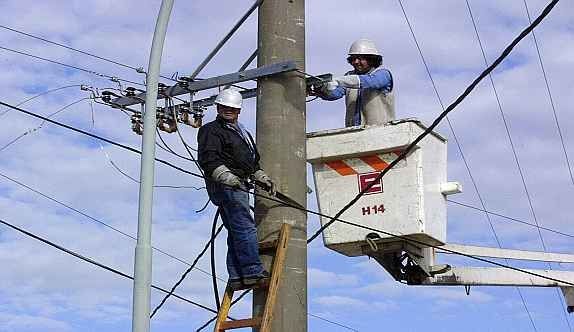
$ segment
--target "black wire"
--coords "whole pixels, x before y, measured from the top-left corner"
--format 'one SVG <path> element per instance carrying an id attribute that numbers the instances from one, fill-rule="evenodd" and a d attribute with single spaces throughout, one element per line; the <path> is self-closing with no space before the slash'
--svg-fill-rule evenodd
<path id="1" fill-rule="evenodd" d="M 195 211 L 195 213 L 200 213 L 204 211 L 209 205 L 210 201 L 210 199 L 208 199 L 203 207 L 198 210 Z"/>
<path id="2" fill-rule="evenodd" d="M 0 148 L 0 152 L 1 152 L 25 136 L 34 132 L 42 128 L 45 122 L 43 121 L 40 125 L 34 128 L 31 128 L 27 130 L 10 141 L 1 147 Z M 48 115 L 46 116 L 49 118 L 54 116 L 72 106 L 90 98 L 91 97 L 83 97 L 67 105 Z"/>
<path id="3" fill-rule="evenodd" d="M 106 58 L 84 51 L 75 48 L 56 42 L 37 36 L 6 26 L 0 24 L 0 28 L 1 28 L 23 35 L 39 40 L 61 47 L 86 55 L 102 60 L 124 67 L 135 70 L 139 73 L 145 73 L 142 68 L 138 68 Z"/>
<path id="4" fill-rule="evenodd" d="M 560 140 L 565 159 L 566 165 L 572 183 L 574 186 L 574 177 L 570 163 L 569 157 L 566 148 L 561 128 L 558 119 L 551 90 L 550 89 L 549 82 L 544 65 L 535 32 L 533 30 L 532 35 L 544 80 L 552 111 L 555 122 Z M 531 23 L 531 19 L 529 9 L 526 0 L 523 0 L 527 16 L 529 23 Z M 568 317 L 565 312 L 563 312 L 564 318 L 566 322 L 568 327 L 568 331 L 573 331 Z M 564 300 L 557 288 L 556 290 L 562 306 L 565 306 Z"/>
<path id="5" fill-rule="evenodd" d="M 333 220 L 339 221 L 346 224 L 382 233 L 386 235 L 406 241 L 445 251 L 488 263 L 545 279 L 555 281 L 574 286 L 574 284 L 528 271 L 509 266 L 482 258 L 447 249 L 420 241 L 416 240 L 400 235 L 390 233 L 383 230 L 379 230 L 354 223 L 318 212 L 307 209 L 292 203 L 259 193 L 251 193 L 247 190 L 245 191 L 251 194 L 280 204 L 284 206 L 289 207 L 315 215 Z M 34 117 L 42 119 L 67 129 L 104 141 L 108 143 L 122 148 L 135 153 L 141 154 L 141 152 L 133 148 L 113 141 L 97 135 L 44 117 L 26 110 L 13 106 L 4 102 L 0 101 L 0 105 L 6 106 Z M 204 178 L 199 174 L 188 171 L 169 162 L 161 159 L 155 158 L 155 160 L 165 165 L 173 168 L 183 173 L 196 177 Z M 307 240 L 308 244 L 311 241 Z"/>
<path id="6" fill-rule="evenodd" d="M 448 115 L 446 119 L 462 160 L 483 210 L 486 211 L 486 206 L 481 193 L 478 188 L 478 185 L 471 171 L 470 167 L 456 133 Z M 414 41 L 436 96 L 443 111 L 445 110 L 444 104 L 438 90 L 424 56 L 406 12 L 402 3 L 401 0 L 398 0 L 401 9 Z M 489 214 L 485 212 L 485 216 L 489 225 L 490 229 L 499 248 L 502 248 L 502 244 L 495 229 Z M 532 325 L 536 328 L 531 314 L 525 300 L 519 287 L 516 287 L 519 296 Z M 505 260 L 506 264 L 510 264 L 508 260 Z"/>
<path id="7" fill-rule="evenodd" d="M 52 92 L 61 90 L 74 87 L 81 87 L 84 85 L 80 84 L 72 84 L 74 85 L 69 85 L 56 88 L 47 90 L 40 93 L 24 100 L 21 102 L 15 105 L 15 106 L 19 106 L 27 102 Z M 0 117 L 1 117 L 10 111 L 10 109 L 8 109 L 1 113 L 0 112 Z"/>
<path id="8" fill-rule="evenodd" d="M 139 73 L 146 74 L 146 72 L 143 67 L 136 67 L 107 58 L 85 51 L 66 45 L 41 37 L 19 30 L 6 26 L 0 24 L 0 28 L 1 28 L 20 34 L 39 40 L 61 47 L 89 56 L 111 63 L 134 70 Z M 178 80 L 162 75 L 158 75 L 165 79 L 173 81 L 177 81 Z"/>
<path id="9" fill-rule="evenodd" d="M 210 249 L 210 261 L 212 278 L 212 282 L 214 294 L 215 303 L 218 311 L 219 312 L 221 304 L 219 296 L 218 286 L 217 285 L 216 272 L 215 249 L 216 227 L 218 218 L 221 213 L 221 208 L 218 208 L 212 224 L 211 234 Z"/>
<path id="10" fill-rule="evenodd" d="M 158 146 L 162 148 L 163 150 L 172 154 L 180 158 L 188 161 L 192 162 L 194 161 L 190 158 L 184 156 L 175 152 L 164 140 L 159 130 L 159 129 L 156 128 L 156 132 L 157 132 L 159 138 L 164 145 L 166 147 L 162 147 L 162 146 L 158 144 Z"/>
<path id="11" fill-rule="evenodd" d="M 191 265 L 174 285 L 161 301 L 155 308 L 150 316 L 152 319 L 159 309 L 164 305 L 167 300 L 173 293 L 176 289 L 183 281 L 193 268 L 198 262 L 199 260 L 205 253 L 209 249 L 211 242 L 215 239 L 213 238 L 207 242 L 202 250 L 199 254 L 195 259 Z M 223 225 L 222 225 L 216 230 L 215 237 L 222 231 Z M 219 214 L 219 210 L 216 214 L 216 220 Z"/>
<path id="12" fill-rule="evenodd" d="M 359 332 L 359 330 L 355 329 L 345 325 L 329 320 L 318 316 L 310 313 L 308 313 L 309 316 L 320 319 L 321 320 L 325 321 L 338 326 L 341 327 L 345 328 L 352 331 Z"/>
<path id="13" fill-rule="evenodd" d="M 518 171 L 529 206 L 533 218 L 537 227 L 538 235 L 542 245 L 543 251 L 547 253 L 547 248 L 543 237 L 541 231 L 537 216 L 534 209 L 532 199 L 525 180 L 525 176 L 516 150 L 506 117 L 505 113 L 503 110 L 501 102 L 499 97 L 498 92 L 491 74 L 488 75 L 497 104 L 505 129 L 512 152 Z M 477 41 L 479 45 L 485 66 L 488 66 L 488 62 L 483 44 L 482 43 L 475 19 L 470 5 L 468 0 L 465 0 L 474 30 Z M 529 316 L 533 329 L 537 331 L 534 321 L 530 313 Z M 549 262 L 547 268 L 552 269 L 551 265 Z M 562 305 L 562 300 L 559 295 L 559 299 Z"/>
<path id="14" fill-rule="evenodd" d="M 2 177 L 43 197 L 72 211 L 87 218 L 87 219 L 99 224 L 116 232 L 135 241 L 138 239 L 134 236 L 124 232 L 106 223 L 75 208 L 56 199 L 33 188 L 4 174 L 0 173 L 0 177 Z M 190 263 L 183 260 L 156 247 L 152 246 L 152 249 L 186 265 L 191 266 Z M 211 275 L 202 269 L 196 267 L 194 268 L 208 275 Z"/>
<path id="15" fill-rule="evenodd" d="M 556 110 L 552 93 L 550 89 L 549 82 L 542 58 L 537 39 L 535 34 L 533 30 L 532 35 L 535 46 L 541 69 L 544 79 L 547 92 L 553 115 L 561 143 L 565 158 L 566 165 L 568 169 L 569 175 L 572 183 L 574 186 L 574 176 L 565 144 L 562 132 L 558 118 Z M 531 19 L 529 9 L 526 0 L 523 0 L 529 22 L 531 22 Z"/>
<path id="16" fill-rule="evenodd" d="M 250 289 L 246 289 L 248 290 L 243 291 L 237 298 L 230 303 L 230 307 L 231 307 L 237 303 L 246 295 L 252 290 Z M 212 322 L 216 320 L 218 316 L 217 315 L 213 317 L 196 330 L 196 332 L 199 332 L 209 325 Z M 322 320 L 329 321 L 325 319 L 318 316 L 314 316 Z M 338 325 L 340 324 L 334 323 L 332 323 Z M 307 314 L 310 315 L 312 314 Z"/>
<path id="17" fill-rule="evenodd" d="M 546 253 L 546 246 L 540 230 L 539 225 L 528 188 L 526 184 L 525 178 L 512 137 L 506 117 L 505 113 L 503 110 L 499 96 L 495 85 L 492 76 L 488 75 L 498 107 L 505 129 L 513 155 L 523 186 L 529 205 L 530 210 L 537 227 L 539 236 L 544 250 Z M 488 61 L 486 55 L 478 30 L 469 2 L 465 0 L 469 12 L 476 36 L 482 55 L 486 67 L 488 65 Z"/>
<path id="18" fill-rule="evenodd" d="M 328 222 L 319 229 L 308 241 L 309 243 L 316 238 L 339 217 L 352 206 L 373 186 L 381 180 L 383 176 L 389 172 L 397 163 L 404 159 L 417 144 L 425 137 L 432 132 L 435 127 L 441 122 L 443 118 L 461 103 L 474 89 L 478 84 L 483 79 L 499 65 L 510 53 L 517 44 L 541 22 L 543 18 L 547 16 L 559 0 L 552 0 L 534 22 L 525 29 L 507 46 L 496 60 L 475 79 L 453 103 L 446 108 L 433 122 L 429 127 L 410 144 L 404 150 L 394 161 L 389 164 L 387 168 L 380 172 L 376 179 L 367 186 L 354 198 L 345 206 Z"/>
<path id="19" fill-rule="evenodd" d="M 91 264 L 99 267 L 133 281 L 134 279 L 133 277 L 125 273 L 98 262 L 90 258 L 86 257 L 66 248 L 43 238 L 23 229 L 13 225 L 1 219 L 0 218 L 0 223 L 6 226 L 24 234 L 48 245 L 84 261 Z M 186 302 L 216 314 L 218 313 L 217 311 L 204 305 L 195 302 L 176 294 L 171 294 L 175 297 Z M 164 293 L 169 293 L 168 291 L 160 287 L 156 286 L 152 284 L 151 287 Z"/>
<path id="20" fill-rule="evenodd" d="M 81 71 L 104 78 L 126 82 L 132 84 L 143 86 L 147 86 L 145 84 L 132 81 L 104 74 L 84 68 L 68 64 L 53 60 L 45 58 L 39 56 L 24 52 L 0 46 L 0 49 L 8 51 L 22 55 L 30 57 L 55 64 L 69 68 Z"/>
<path id="21" fill-rule="evenodd" d="M 479 211 L 487 213 L 487 214 L 496 216 L 509 220 L 519 223 L 527 225 L 533 227 L 538 227 L 534 224 L 530 223 L 514 218 L 504 215 L 490 211 L 477 207 L 466 204 L 460 202 L 447 199 L 448 202 L 456 204 L 465 207 Z M 574 238 L 574 235 L 562 232 L 552 229 L 545 227 L 540 226 L 541 229 L 550 232 L 560 235 L 568 237 Z"/>

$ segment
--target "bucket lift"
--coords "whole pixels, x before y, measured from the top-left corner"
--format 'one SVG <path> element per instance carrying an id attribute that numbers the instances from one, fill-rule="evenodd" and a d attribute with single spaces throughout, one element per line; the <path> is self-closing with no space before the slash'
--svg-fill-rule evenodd
<path id="1" fill-rule="evenodd" d="M 568 284 L 504 268 L 455 267 L 435 262 L 435 254 L 457 252 L 475 256 L 566 263 L 574 263 L 574 255 L 448 244 L 446 238 L 447 215 L 446 196 L 462 192 L 461 184 L 447 181 L 447 141 L 440 134 L 433 132 L 424 139 L 400 162 L 366 192 L 353 207 L 346 211 L 340 218 L 374 229 L 379 229 L 398 237 L 339 222 L 332 223 L 322 234 L 325 246 L 347 256 L 366 255 L 373 258 L 387 270 L 395 280 L 412 285 L 478 285 L 560 287 L 565 297 L 568 312 L 574 312 L 574 287 Z M 379 174 L 412 142 L 427 128 L 422 123 L 414 119 L 395 120 L 384 126 L 360 126 L 309 133 L 307 137 L 307 160 L 312 166 L 319 209 L 323 215 L 333 216 L 361 191 L 373 182 Z M 574 283 L 574 271 L 528 270 L 533 273 L 549 278 Z M 321 224 L 329 223 L 329 218 L 321 217 Z"/>

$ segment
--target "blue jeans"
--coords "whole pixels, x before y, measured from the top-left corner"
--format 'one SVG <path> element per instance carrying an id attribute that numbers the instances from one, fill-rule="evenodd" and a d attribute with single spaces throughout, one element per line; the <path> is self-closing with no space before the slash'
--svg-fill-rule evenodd
<path id="1" fill-rule="evenodd" d="M 230 188 L 217 183 L 209 183 L 207 186 L 209 195 L 212 202 L 220 208 L 223 224 L 226 228 L 228 232 L 227 243 L 228 249 L 226 263 L 229 276 L 232 279 L 236 279 L 256 276 L 261 274 L 264 270 L 259 257 L 257 233 L 256 226 L 253 218 L 250 213 L 248 193 L 240 190 Z"/>

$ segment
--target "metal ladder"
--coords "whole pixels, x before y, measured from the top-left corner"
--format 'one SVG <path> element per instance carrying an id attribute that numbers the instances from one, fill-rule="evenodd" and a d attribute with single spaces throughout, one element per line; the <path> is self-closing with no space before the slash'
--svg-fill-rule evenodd
<path id="1" fill-rule="evenodd" d="M 279 286 L 284 268 L 284 263 L 291 229 L 291 225 L 287 224 L 283 224 L 280 231 L 278 240 L 260 243 L 259 248 L 260 251 L 269 250 L 275 250 L 275 254 L 273 259 L 271 275 L 269 279 L 250 286 L 245 286 L 239 289 L 230 287 L 227 283 L 224 295 L 215 325 L 214 332 L 220 332 L 228 330 L 249 327 L 259 327 L 259 332 L 270 332 L 274 306 L 276 301 Z M 263 315 L 246 319 L 226 321 L 229 312 L 234 292 L 244 289 L 249 289 L 251 288 L 268 288 L 267 296 L 264 308 Z"/>

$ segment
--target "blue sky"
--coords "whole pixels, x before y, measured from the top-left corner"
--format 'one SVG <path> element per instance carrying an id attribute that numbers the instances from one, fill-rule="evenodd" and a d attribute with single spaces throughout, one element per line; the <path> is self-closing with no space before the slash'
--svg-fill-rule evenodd
<path id="1" fill-rule="evenodd" d="M 401 329 L 407 331 L 534 331 L 515 287 L 473 287 L 468 297 L 462 287 L 412 287 L 397 283 L 375 262 L 364 257 L 349 258 L 327 249 L 317 240 L 308 247 L 309 313 L 361 331 Z M 6 228 L 0 226 L 0 332 L 53 331 L 128 331 L 131 323 L 131 282 L 71 257 Z M 138 185 L 113 168 L 107 156 L 128 175 L 138 178 L 139 157 L 106 144 L 103 151 L 95 141 L 47 124 L 0 152 L 0 172 L 133 236 L 136 232 Z M 416 117 L 428 124 L 442 111 L 397 1 L 356 0 L 348 1 L 308 0 L 306 11 L 306 71 L 312 74 L 332 73 L 338 76 L 349 70 L 345 54 L 352 40 L 369 37 L 378 44 L 395 79 L 398 118 Z M 529 35 L 492 75 L 512 136 L 538 222 L 545 227 L 574 235 L 571 201 L 574 193 L 533 41 Z M 58 1 L 5 0 L 0 3 L 4 15 L 0 24 L 36 35 L 136 67 L 146 67 L 159 1 L 110 0 Z M 534 222 L 490 82 L 486 80 L 449 116 L 487 209 L 528 222 Z M 132 275 L 134 241 L 0 176 L 0 218 Z M 485 67 L 464 0 L 429 1 L 406 0 L 402 1 L 443 102 L 449 105 Z M 162 74 L 190 74 L 228 30 L 251 5 L 252 1 L 196 1 L 175 1 L 164 50 Z M 155 190 L 153 245 L 190 263 L 209 237 L 214 208 L 195 213 L 208 199 L 203 191 L 163 188 Z M 574 159 L 574 118 L 570 112 L 574 99 L 572 14 L 574 3 L 563 0 L 535 31 L 568 155 Z M 45 90 L 81 83 L 98 89 L 117 87 L 116 83 L 94 75 L 0 50 L 0 100 L 15 104 Z M 489 62 L 528 24 L 523 1 L 469 1 Z M 144 77 L 135 71 L 1 29 L 0 46 L 22 51 L 112 76 L 142 82 Z M 129 118 L 119 111 L 95 103 L 93 126 L 89 101 L 83 101 L 59 114 L 54 118 L 137 148 L 141 139 L 130 130 Z M 454 243 L 497 246 L 484 213 L 449 203 L 447 241 Z M 199 76 L 213 76 L 236 71 L 257 46 L 257 19 L 253 15 Z M 524 299 L 538 331 L 569 331 L 563 309 L 555 289 L 521 288 Z M 212 314 L 172 298 L 152 321 L 152 331 L 190 331 L 203 324 Z M 537 229 L 492 216 L 492 222 L 503 247 L 530 250 L 542 250 Z M 477 207 L 481 205 L 448 126 L 442 124 L 437 130 L 449 139 L 449 179 L 461 182 L 465 192 L 450 198 Z M 343 126 L 343 101 L 307 103 L 307 127 L 309 132 Z M 53 92 L 22 105 L 28 110 L 46 115 L 89 94 L 76 87 Z M 214 308 L 210 275 L 195 269 L 181 286 L 178 294 Z M 155 251 L 153 283 L 168 289 L 188 266 Z M 12 111 L 0 117 L 4 126 L 0 133 L 0 147 L 27 130 L 37 127 L 41 122 Z M 158 164 L 155 183 L 162 185 L 202 186 L 201 181 Z M 541 231 L 549 251 L 574 253 L 572 238 Z M 350 331 L 345 328 L 311 316 L 308 331 Z M 225 242 L 223 235 L 216 243 L 218 277 L 226 279 L 224 262 Z M 255 132 L 255 103 L 248 100 L 240 119 Z M 481 262 L 441 255 L 439 261 L 464 266 L 483 266 Z M 532 17 L 536 17 L 547 2 L 538 0 L 526 0 Z M 158 155 L 192 171 L 195 166 L 157 150 Z M 175 135 L 164 134 L 166 141 L 183 155 L 185 151 Z M 546 268 L 545 264 L 510 261 L 512 265 L 525 268 Z M 183 127 L 182 132 L 188 142 L 195 143 L 196 129 Z M 249 314 L 250 302 L 245 300 L 234 312 L 238 316 Z M 309 234 L 320 226 L 317 218 L 309 215 Z M 197 265 L 206 272 L 210 268 L 207 256 Z M 554 269 L 573 270 L 571 264 L 553 265 Z M 309 195 L 308 206 L 316 208 L 315 195 Z M 152 306 L 161 299 L 161 294 L 153 293 Z M 217 93 L 212 89 L 201 93 L 198 98 Z M 205 120 L 215 118 L 211 108 Z"/>

